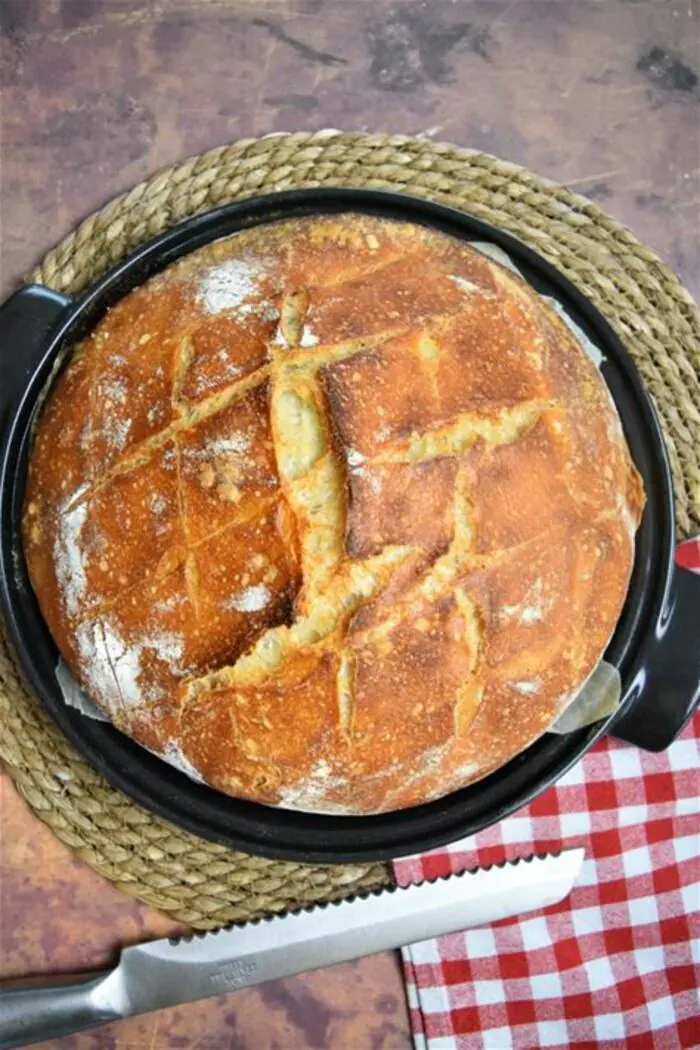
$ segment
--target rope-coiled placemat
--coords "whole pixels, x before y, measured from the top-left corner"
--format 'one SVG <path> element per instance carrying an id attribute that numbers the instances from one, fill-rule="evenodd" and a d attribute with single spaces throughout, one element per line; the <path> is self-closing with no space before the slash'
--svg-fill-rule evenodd
<path id="1" fill-rule="evenodd" d="M 584 198 L 508 162 L 448 145 L 395 136 L 323 131 L 244 140 L 193 158 L 157 174 L 88 218 L 41 262 L 31 278 L 63 292 L 78 292 L 141 244 L 189 216 L 236 199 L 276 190 L 326 185 L 401 190 L 461 208 L 520 237 L 558 267 L 601 309 L 629 349 L 658 407 L 667 440 L 675 483 L 679 534 L 700 531 L 700 321 L 695 304 L 674 274 L 627 229 Z M 385 866 L 306 866 L 251 857 L 202 841 L 157 819 L 114 790 L 74 750 L 21 681 L 4 640 L 0 637 L 0 754 L 19 789 L 35 811 L 76 854 L 124 890 L 194 926 L 202 928 L 342 895 L 389 880 Z"/>

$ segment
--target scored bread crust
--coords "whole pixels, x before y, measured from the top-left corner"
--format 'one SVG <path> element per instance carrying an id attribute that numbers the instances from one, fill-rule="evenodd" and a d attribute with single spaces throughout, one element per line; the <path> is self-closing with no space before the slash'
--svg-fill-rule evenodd
<path id="1" fill-rule="evenodd" d="M 421 226 L 352 214 L 270 223 L 195 251 L 125 297 L 75 350 L 51 392 L 35 430 L 23 519 L 24 548 L 33 586 L 51 633 L 76 679 L 121 730 L 196 777 L 231 795 L 306 811 L 363 814 L 417 805 L 475 781 L 515 756 L 546 730 L 596 667 L 614 629 L 628 586 L 644 495 L 609 394 L 596 368 L 559 318 L 521 279 L 458 240 Z"/>

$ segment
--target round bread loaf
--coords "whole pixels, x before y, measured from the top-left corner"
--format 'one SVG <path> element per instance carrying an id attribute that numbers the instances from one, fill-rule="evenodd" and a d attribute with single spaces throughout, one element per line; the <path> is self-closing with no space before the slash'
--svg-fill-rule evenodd
<path id="1" fill-rule="evenodd" d="M 362 815 L 422 803 L 474 781 L 509 760 L 545 731 L 595 668 L 615 627 L 628 585 L 644 495 L 613 405 L 597 369 L 553 311 L 520 278 L 454 238 L 427 228 L 352 214 L 268 224 L 207 246 L 178 262 L 124 298 L 75 350 L 50 395 L 36 429 L 24 513 L 24 545 L 32 583 L 53 637 L 78 682 L 123 732 L 207 783 L 231 795 L 306 811 Z"/>

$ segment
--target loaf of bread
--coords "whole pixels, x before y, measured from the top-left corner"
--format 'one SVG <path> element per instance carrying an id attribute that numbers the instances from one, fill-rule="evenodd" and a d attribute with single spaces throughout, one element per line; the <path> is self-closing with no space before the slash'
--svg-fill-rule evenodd
<path id="1" fill-rule="evenodd" d="M 78 682 L 124 733 L 222 792 L 260 802 L 319 813 L 364 814 L 417 805 L 475 781 L 517 755 L 547 729 L 600 662 L 627 591 L 644 494 L 609 394 L 596 368 L 556 314 L 519 278 L 455 238 L 425 227 L 354 214 L 270 223 L 197 250 L 125 297 L 75 350 L 51 392 L 36 428 L 24 512 L 24 543 L 32 584 L 56 644 Z"/>

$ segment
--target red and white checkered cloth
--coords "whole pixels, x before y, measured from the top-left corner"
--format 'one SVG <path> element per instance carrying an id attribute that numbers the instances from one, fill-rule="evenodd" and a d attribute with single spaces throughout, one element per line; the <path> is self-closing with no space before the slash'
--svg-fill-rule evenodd
<path id="1" fill-rule="evenodd" d="M 611 738 L 604 738 L 564 777 L 530 804 L 498 824 L 447 848 L 395 862 L 394 871 L 400 884 L 562 848 L 585 846 L 587 860 L 568 900 L 547 910 L 404 948 L 403 957 L 416 1050 L 520 1050 L 540 1048 L 627 1050 L 671 1050 L 700 1046 L 700 711 L 666 753 L 650 754 Z M 693 541 L 679 549 L 679 563 L 700 572 L 700 543 Z"/>

